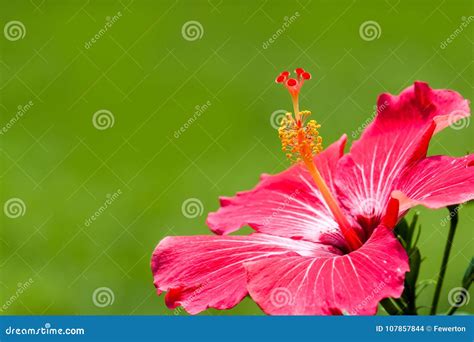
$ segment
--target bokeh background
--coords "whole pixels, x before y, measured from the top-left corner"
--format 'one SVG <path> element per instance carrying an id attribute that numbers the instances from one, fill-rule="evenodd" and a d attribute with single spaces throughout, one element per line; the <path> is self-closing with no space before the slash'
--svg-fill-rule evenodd
<path id="1" fill-rule="evenodd" d="M 1 123 L 5 128 L 21 106 L 29 109 L 1 135 L 1 205 L 16 197 L 24 203 L 22 215 L 13 218 L 1 211 L 0 262 L 0 305 L 4 314 L 186 314 L 167 310 L 162 297 L 156 297 L 148 262 L 155 245 L 166 235 L 208 234 L 205 222 L 207 213 L 218 209 L 218 197 L 253 187 L 262 172 L 275 173 L 288 167 L 271 120 L 290 107 L 289 95 L 273 82 L 278 72 L 301 66 L 313 73 L 313 79 L 303 87 L 302 108 L 311 109 L 323 126 L 321 132 L 327 144 L 346 132 L 351 140 L 358 136 L 357 130 L 372 116 L 377 95 L 382 92 L 398 93 L 417 79 L 426 81 L 436 88 L 453 88 L 468 98 L 473 99 L 472 49 L 474 24 L 468 20 L 473 13 L 472 1 L 341 1 L 298 0 L 294 1 L 58 1 L 2 1 L 0 15 L 2 28 L 12 21 L 21 21 L 20 38 L 1 32 Z M 440 302 L 441 311 L 448 309 L 448 290 L 461 285 L 461 277 L 472 255 L 474 207 L 464 205 Z M 420 280 L 436 278 L 448 229 L 442 224 L 448 210 L 429 211 L 420 208 L 422 229 L 420 246 L 424 258 Z M 433 139 L 429 154 L 449 154 L 459 156 L 473 150 L 473 127 L 466 121 L 461 130 L 449 128 Z M 262 314 L 256 305 L 248 298 L 231 311 L 208 310 L 204 314 Z M 107 287 L 115 300 L 102 307 L 92 300 L 95 290 Z M 192 197 L 203 206 L 195 213 L 183 215 L 182 204 Z M 435 287 L 430 286 L 420 295 L 419 304 L 429 304 Z M 112 203 L 91 222 L 86 222 L 109 199 Z M 361 33 L 360 26 L 369 21 L 376 33 Z M 449 44 L 442 43 L 464 23 L 468 23 Z M 472 312 L 472 301 L 460 311 Z M 185 128 L 185 124 L 192 116 L 198 118 Z M 188 30 L 182 30 L 186 23 L 195 25 Z M 92 121 L 97 111 L 101 121 Z M 199 105 L 202 115 L 194 115 Z M 19 287 L 26 289 L 16 297 Z"/>

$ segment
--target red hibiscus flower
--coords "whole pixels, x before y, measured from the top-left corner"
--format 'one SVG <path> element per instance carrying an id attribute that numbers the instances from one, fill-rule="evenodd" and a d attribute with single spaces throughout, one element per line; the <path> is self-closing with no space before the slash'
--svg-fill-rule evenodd
<path id="1" fill-rule="evenodd" d="M 169 308 L 181 306 L 189 313 L 196 314 L 208 308 L 230 309 L 248 295 L 268 314 L 324 315 L 329 314 L 375 314 L 380 300 L 389 297 L 398 297 L 403 293 L 405 273 L 409 270 L 407 253 L 392 232 L 398 220 L 414 205 L 423 205 L 430 208 L 439 208 L 467 201 L 474 197 L 474 157 L 425 156 L 431 137 L 449 125 L 470 115 L 468 102 L 457 93 L 449 90 L 433 90 L 425 83 L 417 82 L 397 96 L 383 94 L 378 97 L 376 119 L 365 129 L 360 139 L 353 143 L 349 153 L 344 155 L 345 135 L 323 151 L 318 131 L 319 125 L 313 120 L 308 120 L 309 112 L 299 110 L 298 95 L 302 84 L 312 76 L 302 69 L 296 69 L 297 78 L 291 78 L 288 72 L 281 73 L 276 81 L 287 86 L 293 101 L 294 115 L 288 113 L 279 130 L 283 149 L 296 164 L 278 175 L 263 175 L 258 185 L 252 190 L 238 193 L 235 197 L 220 198 L 221 208 L 208 216 L 207 223 L 216 235 L 167 237 L 160 242 L 153 253 L 151 265 L 158 294 L 166 290 L 165 302 Z M 228 236 L 246 224 L 256 231 L 248 236 Z"/>

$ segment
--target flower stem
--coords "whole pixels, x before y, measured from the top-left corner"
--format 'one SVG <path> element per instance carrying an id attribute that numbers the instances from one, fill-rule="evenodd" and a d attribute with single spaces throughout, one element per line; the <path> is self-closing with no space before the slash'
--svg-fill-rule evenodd
<path id="1" fill-rule="evenodd" d="M 442 261 L 439 273 L 437 280 L 436 286 L 431 308 L 430 315 L 436 315 L 439 299 L 446 271 L 450 253 L 456 229 L 458 221 L 458 205 L 448 206 L 449 214 L 451 218 L 450 227 L 445 247 Z"/>
<path id="2" fill-rule="evenodd" d="M 303 145 L 301 149 L 301 153 L 304 163 L 318 188 L 322 196 L 340 227 L 343 235 L 351 251 L 358 249 L 362 244 L 362 243 L 357 234 L 352 228 L 348 220 L 344 215 L 337 202 L 333 196 L 313 161 L 311 154 L 304 149 L 308 146 Z"/>
<path id="3" fill-rule="evenodd" d="M 459 307 L 460 306 L 451 306 L 449 310 L 446 314 L 447 315 L 453 315 Z"/>
<path id="4" fill-rule="evenodd" d="M 380 303 L 387 313 L 391 315 L 400 315 L 400 312 L 398 308 L 396 307 L 391 298 L 386 298 L 381 301 L 380 302 Z"/>

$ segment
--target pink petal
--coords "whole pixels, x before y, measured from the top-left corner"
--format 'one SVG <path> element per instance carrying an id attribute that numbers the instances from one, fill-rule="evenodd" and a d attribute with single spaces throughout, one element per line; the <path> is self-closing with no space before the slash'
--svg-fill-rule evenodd
<path id="1" fill-rule="evenodd" d="M 424 135 L 420 138 L 416 130 L 400 129 L 392 131 L 388 134 L 375 136 L 367 136 L 355 143 L 349 154 L 342 157 L 339 163 L 339 171 L 336 175 L 335 181 L 338 187 L 340 200 L 350 211 L 363 227 L 370 231 L 378 225 L 389 200 L 395 182 L 407 166 L 425 155 L 429 138 L 434 130 L 434 125 L 426 130 Z"/>
<path id="2" fill-rule="evenodd" d="M 341 158 L 335 181 L 340 191 L 340 199 L 363 226 L 375 227 L 378 223 L 392 191 L 396 180 L 407 167 L 425 157 L 429 142 L 433 133 L 445 128 L 448 124 L 456 121 L 469 115 L 468 101 L 462 98 L 458 93 L 447 90 L 433 90 L 425 83 L 417 82 L 412 86 L 406 89 L 398 96 L 383 94 L 378 98 L 378 114 L 374 121 L 364 132 L 361 138 L 353 144 L 350 152 Z"/>
<path id="3" fill-rule="evenodd" d="M 300 165 L 295 165 L 283 172 L 273 176 L 265 175 L 253 190 L 239 193 L 234 198 L 221 198 L 221 208 L 216 212 L 209 214 L 207 223 L 216 234 L 227 234 L 237 230 L 243 226 L 248 225 L 262 233 L 312 241 L 320 241 L 321 234 L 325 233 L 328 238 L 338 241 L 342 239 L 337 224 L 306 169 Z M 346 139 L 345 135 L 327 149 L 314 158 L 320 171 L 330 187 L 333 187 L 333 174 L 337 162 L 342 155 Z"/>
<path id="4" fill-rule="evenodd" d="M 385 134 L 385 132 L 390 130 L 393 125 L 398 126 L 414 125 L 421 128 L 431 124 L 434 119 L 436 125 L 435 134 L 450 125 L 469 116 L 470 114 L 469 102 L 458 93 L 454 91 L 445 89 L 431 89 L 427 83 L 423 82 L 415 82 L 413 86 L 406 88 L 400 95 L 396 96 L 386 93 L 380 95 L 377 101 L 377 116 L 372 124 L 365 130 L 364 135 L 371 134 L 369 135 Z"/>
<path id="5" fill-rule="evenodd" d="M 354 315 L 371 315 L 376 313 L 377 305 L 381 299 L 388 297 L 400 297 L 404 287 L 404 275 L 409 269 L 408 258 L 404 249 L 390 230 L 383 226 L 378 226 L 368 240 L 360 249 L 345 255 L 337 255 L 313 257 L 294 255 L 273 256 L 256 261 L 244 263 L 248 274 L 248 289 L 252 298 L 267 314 L 286 315 L 323 315 L 348 313 Z"/>
<path id="6" fill-rule="evenodd" d="M 162 240 L 156 248 L 153 254 L 151 263 L 155 286 L 159 294 L 163 291 L 168 291 L 165 300 L 168 307 L 175 308 L 181 305 L 191 314 L 196 314 L 210 307 L 220 309 L 228 309 L 239 303 L 247 294 L 245 269 L 242 264 L 247 261 L 252 261 L 266 257 L 290 253 L 294 255 L 326 255 L 331 248 L 310 242 L 290 240 L 290 239 L 255 233 L 249 236 L 206 236 L 168 237 Z"/>
<path id="7" fill-rule="evenodd" d="M 406 171 L 398 182 L 395 188 L 400 191 L 395 191 L 393 195 L 400 199 L 401 211 L 406 210 L 419 204 L 435 209 L 465 202 L 474 199 L 474 155 L 473 154 L 460 158 L 456 158 L 445 156 L 435 156 L 424 159 Z"/>

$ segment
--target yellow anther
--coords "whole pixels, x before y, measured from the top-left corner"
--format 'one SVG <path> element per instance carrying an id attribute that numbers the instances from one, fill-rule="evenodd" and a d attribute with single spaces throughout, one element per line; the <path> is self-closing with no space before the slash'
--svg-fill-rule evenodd
<path id="1" fill-rule="evenodd" d="M 321 127 L 315 120 L 310 120 L 305 125 L 304 120 L 312 113 L 308 111 L 300 112 L 301 122 L 294 119 L 291 113 L 287 113 L 285 117 L 282 120 L 279 130 L 279 135 L 282 145 L 282 149 L 286 154 L 287 158 L 294 163 L 301 161 L 305 157 L 310 157 L 322 151 L 322 139 L 319 135 L 318 129 Z"/>

